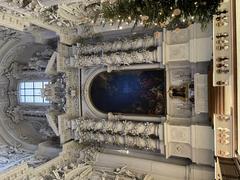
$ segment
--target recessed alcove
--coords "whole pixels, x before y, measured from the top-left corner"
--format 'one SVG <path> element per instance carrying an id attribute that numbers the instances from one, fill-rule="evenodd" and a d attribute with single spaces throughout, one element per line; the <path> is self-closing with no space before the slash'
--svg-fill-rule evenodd
<path id="1" fill-rule="evenodd" d="M 91 101 L 95 108 L 104 113 L 113 112 L 113 113 L 134 114 L 140 115 L 159 116 L 164 116 L 166 107 L 165 90 L 165 71 L 160 69 L 154 70 L 149 69 L 147 70 L 139 70 L 117 71 L 109 73 L 105 71 L 100 73 L 92 80 L 89 93 L 90 95 Z"/>

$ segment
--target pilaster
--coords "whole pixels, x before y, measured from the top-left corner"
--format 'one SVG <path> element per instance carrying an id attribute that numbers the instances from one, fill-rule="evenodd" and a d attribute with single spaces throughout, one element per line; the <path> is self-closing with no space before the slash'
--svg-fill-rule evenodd
<path id="1" fill-rule="evenodd" d="M 188 126 L 172 125 L 165 122 L 164 125 L 164 141 L 166 150 L 165 154 L 167 158 L 172 156 L 183 157 L 191 159 L 193 163 L 194 162 L 198 164 L 202 164 L 213 165 L 213 158 L 214 146 L 212 143 L 211 139 L 213 139 L 213 131 L 211 127 L 209 126 L 192 125 Z"/>

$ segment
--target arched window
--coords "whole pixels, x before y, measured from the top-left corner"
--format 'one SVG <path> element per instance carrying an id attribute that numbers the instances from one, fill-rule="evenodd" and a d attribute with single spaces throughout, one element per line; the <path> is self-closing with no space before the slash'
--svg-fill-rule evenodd
<path id="1" fill-rule="evenodd" d="M 34 103 L 39 104 L 44 103 L 42 104 L 47 104 L 50 102 L 46 100 L 46 99 L 41 96 L 41 91 L 48 82 L 49 81 L 21 81 L 19 87 L 19 99 L 20 103 Z"/>

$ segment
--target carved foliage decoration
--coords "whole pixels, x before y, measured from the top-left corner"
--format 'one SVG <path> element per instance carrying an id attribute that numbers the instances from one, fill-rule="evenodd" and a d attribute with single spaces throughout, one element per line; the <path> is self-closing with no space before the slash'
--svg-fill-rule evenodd
<path id="1" fill-rule="evenodd" d="M 151 123 L 136 123 L 123 121 L 123 122 L 119 121 L 113 122 L 115 121 L 111 121 L 99 120 L 97 121 L 89 119 L 83 119 L 82 118 L 78 119 L 72 120 L 69 126 L 72 130 L 75 140 L 79 140 L 80 143 L 86 143 L 97 142 L 101 144 L 106 144 L 122 146 L 136 148 L 151 150 L 160 150 L 158 138 L 152 138 L 152 136 L 158 136 L 158 126 Z"/>

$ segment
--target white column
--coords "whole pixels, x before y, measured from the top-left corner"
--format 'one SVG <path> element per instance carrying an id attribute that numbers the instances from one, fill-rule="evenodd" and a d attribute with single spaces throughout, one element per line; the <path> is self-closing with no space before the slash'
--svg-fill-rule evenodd
<path id="1" fill-rule="evenodd" d="M 68 126 L 71 130 L 75 140 L 79 140 L 80 143 L 85 142 L 98 142 L 102 144 L 106 144 L 119 145 L 129 147 L 136 147 L 141 149 L 160 150 L 162 153 L 164 150 L 163 143 L 163 129 L 161 124 L 144 122 L 124 121 L 117 121 L 94 119 L 90 119 L 80 118 L 78 119 L 74 119 L 69 122 Z M 156 138 L 151 137 L 155 136 Z"/>
<path id="2" fill-rule="evenodd" d="M 98 120 L 90 119 L 79 118 L 79 119 L 72 120 L 71 123 L 72 130 L 76 130 L 77 129 L 80 131 L 108 132 L 124 134 L 125 135 L 129 134 L 134 135 L 148 137 L 152 135 L 157 136 L 159 136 L 159 124 L 155 123 L 143 122 L 138 122 L 122 120 L 123 121 L 113 121 L 107 120 L 101 119 L 103 120 L 97 119 Z"/>
<path id="3" fill-rule="evenodd" d="M 104 54 L 100 55 L 92 55 L 88 56 L 82 55 L 75 55 L 74 57 L 66 58 L 65 60 L 65 64 L 67 67 L 71 67 L 80 68 L 94 66 L 99 65 L 112 66 L 116 65 L 120 66 L 121 65 L 140 64 L 145 63 L 149 64 L 154 63 L 161 62 L 161 57 L 159 47 L 157 50 L 151 51 L 145 50 L 141 50 L 141 52 L 137 51 L 133 51 L 130 53 L 122 52 L 118 52 L 112 53 L 109 55 Z"/>
<path id="4" fill-rule="evenodd" d="M 74 134 L 75 140 L 79 140 L 80 143 L 86 142 L 91 143 L 97 143 L 104 144 L 115 145 L 125 147 L 136 148 L 148 150 L 154 150 L 152 151 L 160 150 L 161 145 L 159 144 L 161 143 L 158 139 L 154 139 L 136 136 L 123 135 L 111 134 L 96 133 L 91 131 L 81 132 L 75 131 L 75 136 Z"/>

